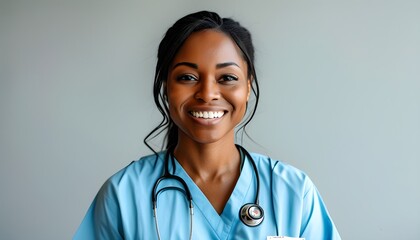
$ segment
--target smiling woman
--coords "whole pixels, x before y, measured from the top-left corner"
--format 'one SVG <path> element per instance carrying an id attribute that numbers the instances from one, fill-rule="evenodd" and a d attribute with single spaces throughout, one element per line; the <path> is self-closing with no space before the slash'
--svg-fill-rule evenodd
<path id="1" fill-rule="evenodd" d="M 235 44 L 226 34 L 211 29 L 194 33 L 186 40 L 173 61 L 173 66 L 169 72 L 166 87 L 171 118 L 179 129 L 178 134 L 178 145 L 175 149 L 175 155 L 179 155 L 180 143 L 184 147 L 197 149 L 197 144 L 216 143 L 226 146 L 227 143 L 233 143 L 235 126 L 240 123 L 245 113 L 250 90 L 250 81 L 247 77 L 247 66 Z M 237 152 L 235 145 L 231 144 L 232 149 L 221 148 L 225 151 Z M 223 152 L 219 152 L 223 156 L 230 155 Z"/>
<path id="2" fill-rule="evenodd" d="M 258 83 L 254 67 L 254 50 L 249 32 L 237 22 L 228 18 L 221 18 L 215 13 L 204 11 L 187 15 L 176 22 L 167 32 L 159 47 L 154 88 L 155 101 L 163 117 L 163 121 L 146 137 L 145 144 L 163 129 L 167 129 L 166 148 L 161 151 L 152 150 L 156 154 L 144 157 L 115 174 L 101 188 L 76 234 L 74 239 L 187 239 L 250 239 L 268 239 L 279 236 L 313 239 L 341 239 L 316 188 L 308 177 L 298 169 L 257 153 L 249 153 L 235 142 L 235 128 L 241 123 L 245 125 L 252 119 L 259 97 Z M 256 101 L 254 108 L 247 108 L 251 93 L 255 93 Z M 158 202 L 161 207 L 158 212 Z"/>

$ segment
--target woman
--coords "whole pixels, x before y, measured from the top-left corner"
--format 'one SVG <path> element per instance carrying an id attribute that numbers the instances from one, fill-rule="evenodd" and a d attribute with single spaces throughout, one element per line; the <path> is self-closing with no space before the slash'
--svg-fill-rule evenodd
<path id="1" fill-rule="evenodd" d="M 149 147 L 148 140 L 159 134 L 163 129 L 167 129 L 166 150 L 142 158 L 126 167 L 111 177 L 100 190 L 76 234 L 74 239 L 267 239 L 271 236 L 283 236 L 311 239 L 341 239 L 314 185 L 304 173 L 292 167 L 259 154 L 250 153 L 235 143 L 235 129 L 238 125 L 245 126 L 254 115 L 259 95 L 257 78 L 254 67 L 254 50 L 249 32 L 237 22 L 228 18 L 221 18 L 215 13 L 203 11 L 187 15 L 176 22 L 167 32 L 159 46 L 154 88 L 155 103 L 163 116 L 163 122 L 146 137 L 145 142 Z M 255 94 L 255 107 L 247 111 L 251 93 Z"/>

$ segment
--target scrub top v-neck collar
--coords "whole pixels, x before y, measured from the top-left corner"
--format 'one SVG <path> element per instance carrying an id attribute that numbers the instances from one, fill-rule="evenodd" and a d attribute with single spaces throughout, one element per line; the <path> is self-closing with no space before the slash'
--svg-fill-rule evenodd
<path id="1" fill-rule="evenodd" d="M 241 172 L 236 184 L 221 214 L 219 215 L 201 190 L 190 177 L 179 163 L 174 156 L 175 170 L 174 174 L 184 179 L 192 195 L 194 207 L 195 211 L 199 210 L 220 239 L 226 239 L 236 221 L 240 221 L 238 216 L 240 209 L 247 201 L 249 194 L 254 194 L 248 192 L 255 180 L 255 176 L 253 176 L 252 166 L 249 159 L 245 158 Z M 169 171 L 173 173 L 172 164 L 169 164 Z"/>

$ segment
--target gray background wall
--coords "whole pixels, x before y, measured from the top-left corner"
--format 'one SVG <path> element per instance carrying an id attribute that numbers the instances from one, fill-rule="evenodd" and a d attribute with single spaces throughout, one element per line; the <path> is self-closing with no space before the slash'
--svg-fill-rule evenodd
<path id="1" fill-rule="evenodd" d="M 142 143 L 142 139 L 155 125 L 159 118 L 152 102 L 151 90 L 157 45 L 166 29 L 179 17 L 196 10 L 209 9 L 238 19 L 253 32 L 257 51 L 257 65 L 262 91 L 260 108 L 249 130 L 251 136 L 261 147 L 246 140 L 248 149 L 265 153 L 301 168 L 309 174 L 318 187 L 341 234 L 344 239 L 420 239 L 420 78 L 420 1 L 399 0 L 387 1 L 296 1 L 164 1 L 160 0 L 140 1 L 81 0 L 69 1 L 37 0 L 1 0 L 0 5 L 0 224 L 0 239 L 70 239 L 79 224 L 95 194 L 106 178 L 141 155 L 150 153 Z"/>

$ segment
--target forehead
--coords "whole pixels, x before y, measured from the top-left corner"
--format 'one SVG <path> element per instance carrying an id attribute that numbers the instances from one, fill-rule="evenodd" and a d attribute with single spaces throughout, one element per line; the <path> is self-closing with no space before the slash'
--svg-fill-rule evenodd
<path id="1" fill-rule="evenodd" d="M 180 61 L 186 61 L 200 64 L 201 63 L 214 64 L 225 62 L 235 62 L 238 64 L 246 64 L 242 56 L 240 49 L 232 39 L 224 33 L 219 31 L 213 30 L 202 30 L 204 31 L 195 32 L 190 35 L 186 40 L 176 55 L 173 61 L 173 65 Z"/>

